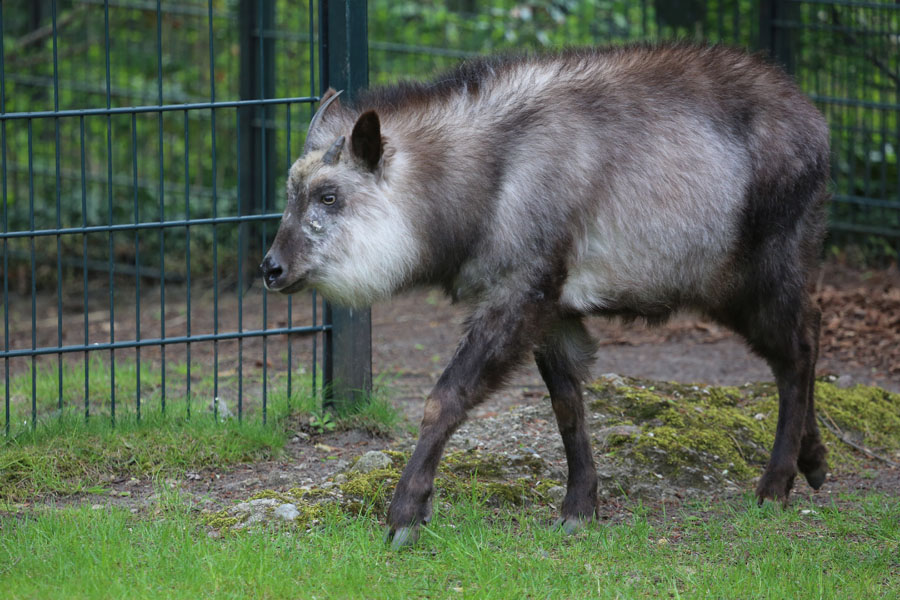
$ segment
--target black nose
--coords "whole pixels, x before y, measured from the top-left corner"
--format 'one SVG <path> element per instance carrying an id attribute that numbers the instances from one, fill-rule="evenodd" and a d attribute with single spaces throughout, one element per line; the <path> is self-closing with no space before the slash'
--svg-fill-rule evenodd
<path id="1" fill-rule="evenodd" d="M 283 273 L 283 269 L 279 263 L 275 260 L 271 254 L 267 254 L 260 266 L 260 271 L 263 277 L 267 287 L 274 287 Z"/>

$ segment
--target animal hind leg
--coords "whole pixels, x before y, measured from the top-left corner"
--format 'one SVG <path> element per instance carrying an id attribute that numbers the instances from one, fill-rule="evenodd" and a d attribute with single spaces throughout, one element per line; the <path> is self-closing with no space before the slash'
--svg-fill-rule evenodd
<path id="1" fill-rule="evenodd" d="M 779 394 L 779 409 L 774 444 L 769 462 L 759 482 L 756 492 L 760 505 L 765 499 L 778 500 L 786 507 L 797 472 L 802 439 L 809 415 L 810 392 L 814 382 L 814 361 L 815 355 L 812 331 L 813 314 L 808 296 L 788 301 L 785 297 L 780 301 L 759 306 L 754 318 L 750 319 L 745 335 L 753 349 L 767 360 L 774 374 Z"/>
<path id="2" fill-rule="evenodd" d="M 826 459 L 827 450 L 822 442 L 818 426 L 814 404 L 814 396 L 815 376 L 810 378 L 803 435 L 801 439 L 798 461 L 798 468 L 812 488 L 818 490 L 824 483 L 828 467 Z M 821 311 L 817 308 L 811 309 L 810 330 L 811 339 L 813 344 L 813 354 L 812 358 L 813 370 L 818 357 L 818 351 L 821 316 Z"/>
<path id="3" fill-rule="evenodd" d="M 814 436 L 808 424 L 810 418 L 814 419 L 810 403 L 811 393 L 814 382 L 816 311 L 802 281 L 789 277 L 791 269 L 776 269 L 774 273 L 754 272 L 747 277 L 752 284 L 736 292 L 723 311 L 716 316 L 718 320 L 744 337 L 754 352 L 765 359 L 773 371 L 779 394 L 779 408 L 774 443 L 769 462 L 757 486 L 756 492 L 760 505 L 766 499 L 777 500 L 786 505 L 801 461 L 801 446 L 808 452 L 802 458 L 813 458 L 813 451 L 817 451 L 816 437 L 809 437 L 803 447 L 804 432 Z M 812 475 L 820 463 L 813 461 L 800 464 Z"/>
<path id="4" fill-rule="evenodd" d="M 564 445 L 568 469 L 567 491 L 557 523 L 570 533 L 580 528 L 593 517 L 597 504 L 597 475 L 593 459 L 590 441 L 585 425 L 581 382 L 587 374 L 587 366 L 593 355 L 594 345 L 580 318 L 570 318 L 562 321 L 547 334 L 543 343 L 535 352 L 536 363 L 549 391 L 552 405 Z"/>

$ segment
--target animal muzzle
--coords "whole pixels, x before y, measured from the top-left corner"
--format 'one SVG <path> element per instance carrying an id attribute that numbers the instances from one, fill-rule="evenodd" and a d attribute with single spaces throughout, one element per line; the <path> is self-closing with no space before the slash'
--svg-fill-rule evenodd
<path id="1" fill-rule="evenodd" d="M 285 279 L 285 270 L 278 259 L 270 251 L 265 257 L 259 267 L 265 287 L 270 290 L 279 290 L 284 287 L 288 283 Z"/>

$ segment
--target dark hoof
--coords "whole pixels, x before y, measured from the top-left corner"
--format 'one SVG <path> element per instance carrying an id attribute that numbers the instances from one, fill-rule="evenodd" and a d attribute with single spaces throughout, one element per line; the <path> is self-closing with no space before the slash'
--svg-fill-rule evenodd
<path id="1" fill-rule="evenodd" d="M 756 489 L 757 501 L 758 506 L 762 506 L 766 499 L 780 502 L 783 508 L 787 507 L 791 490 L 792 489 L 796 473 L 792 472 L 776 472 L 766 469 Z"/>
<path id="2" fill-rule="evenodd" d="M 826 479 L 827 468 L 823 465 L 813 471 L 808 473 L 803 473 L 809 485 L 815 490 L 819 490 L 824 483 Z"/>
<path id="3" fill-rule="evenodd" d="M 385 543 L 389 543 L 392 550 L 398 550 L 404 547 L 409 547 L 415 545 L 419 538 L 420 530 L 420 526 L 416 525 L 412 526 L 406 526 L 395 528 L 389 526 L 386 531 L 384 537 Z"/>
<path id="4" fill-rule="evenodd" d="M 552 526 L 553 529 L 561 529 L 568 535 L 574 534 L 584 529 L 590 521 L 590 519 L 585 517 L 559 517 L 554 522 Z"/>
<path id="5" fill-rule="evenodd" d="M 812 489 L 818 490 L 822 486 L 826 479 L 826 475 L 828 467 L 826 460 L 827 451 L 824 445 L 817 439 L 812 442 L 805 443 L 801 447 L 801 451 L 797 463 L 798 470 L 803 474 Z"/>

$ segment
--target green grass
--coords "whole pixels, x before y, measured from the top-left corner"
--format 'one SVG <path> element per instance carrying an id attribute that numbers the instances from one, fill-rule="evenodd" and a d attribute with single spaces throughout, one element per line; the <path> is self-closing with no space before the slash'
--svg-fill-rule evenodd
<path id="1" fill-rule="evenodd" d="M 548 529 L 549 513 L 538 508 L 529 511 L 489 509 L 473 499 L 442 509 L 415 548 L 393 553 L 381 543 L 382 525 L 373 519 L 333 517 L 308 534 L 274 527 L 211 539 L 194 511 L 175 498 L 163 515 L 139 516 L 117 509 L 68 508 L 0 518 L 0 586 L 6 598 L 396 598 L 419 597 L 442 598 L 900 598 L 900 499 L 873 495 L 850 497 L 838 506 L 820 508 L 800 502 L 786 511 L 770 506 L 758 510 L 749 497 L 730 505 L 695 506 L 675 515 L 647 514 L 638 504 L 625 524 L 595 525 L 572 537 Z"/>
<path id="2" fill-rule="evenodd" d="M 34 378 L 30 369 L 10 376 L 11 414 L 10 421 L 12 433 L 32 427 L 32 395 L 36 399 L 37 427 L 52 421 L 62 415 L 83 416 L 85 412 L 85 379 L 88 383 L 87 404 L 91 417 L 109 420 L 111 416 L 111 398 L 115 397 L 117 419 L 137 416 L 137 405 L 140 398 L 141 417 L 163 411 L 163 381 L 165 377 L 165 411 L 178 415 L 206 414 L 213 398 L 218 395 L 233 413 L 238 413 L 238 384 L 242 379 L 242 402 L 244 417 L 261 418 L 263 373 L 261 369 L 246 364 L 241 375 L 234 369 L 219 369 L 217 389 L 215 371 L 207 365 L 194 362 L 190 371 L 190 396 L 187 395 L 187 362 L 168 361 L 165 374 L 158 363 L 146 360 L 140 363 L 139 373 L 135 360 L 117 356 L 113 370 L 108 359 L 95 353 L 86 361 L 63 361 L 61 375 L 57 362 L 46 362 L 36 364 Z M 271 370 L 265 379 L 269 406 L 282 402 L 301 412 L 313 410 L 318 403 L 312 395 L 311 375 L 292 373 L 289 399 L 287 371 Z M 60 378 L 63 393 L 60 399 Z"/>
<path id="3" fill-rule="evenodd" d="M 248 396 L 247 402 L 258 414 L 246 415 L 242 423 L 235 418 L 217 421 L 205 405 L 195 401 L 193 413 L 188 416 L 184 396 L 170 395 L 166 411 L 161 413 L 158 402 L 159 370 L 151 365 L 141 364 L 141 384 L 151 390 L 139 420 L 132 404 L 118 406 L 114 427 L 108 414 L 95 414 L 85 421 L 82 406 L 72 398 L 66 397 L 65 410 L 52 412 L 44 406 L 36 429 L 27 421 L 13 429 L 9 438 L 0 438 L 0 507 L 49 496 L 103 490 L 102 478 L 109 475 L 154 478 L 181 474 L 188 470 L 226 467 L 233 464 L 276 458 L 297 427 L 309 422 L 309 415 L 322 415 L 320 398 L 310 394 L 309 377 L 294 376 L 291 397 L 287 395 L 286 378 L 283 373 L 270 376 L 266 424 L 259 416 L 259 399 Z M 383 435 L 391 432 L 402 418 L 379 391 L 369 403 L 332 419 L 335 430 L 358 426 Z M 119 397 L 136 390 L 135 364 L 124 360 L 116 362 L 115 379 Z M 104 361 L 96 358 L 89 363 L 93 394 L 109 394 L 110 368 Z M 55 397 L 59 373 L 52 368 L 38 370 L 35 380 L 39 398 Z M 83 389 L 83 368 L 64 365 L 64 392 L 74 394 Z M 15 395 L 25 389 L 30 396 L 31 372 L 14 376 L 10 383 Z M 211 397 L 212 379 L 208 373 L 193 383 L 193 389 L 205 397 Z M 228 403 L 232 412 L 238 411 L 234 403 Z M 178 373 L 178 364 L 169 369 Z"/>
<path id="4" fill-rule="evenodd" d="M 274 457 L 280 452 L 289 434 L 284 422 L 289 414 L 283 405 L 272 406 L 269 425 L 256 420 L 240 423 L 234 420 L 216 423 L 210 415 L 201 414 L 189 419 L 182 415 L 150 413 L 139 422 L 132 417 L 120 419 L 114 429 L 107 420 L 97 419 L 86 422 L 81 418 L 66 416 L 50 421 L 33 432 L 24 431 L 0 444 L 0 502 L 19 502 L 49 494 L 68 494 L 86 491 L 98 486 L 102 475 L 130 475 L 140 477 L 156 477 L 209 467 L 217 467 Z"/>
<path id="5" fill-rule="evenodd" d="M 346 410 L 338 410 L 335 416 L 337 428 L 342 429 L 364 429 L 376 435 L 388 436 L 394 433 L 402 426 L 413 432 L 417 429 L 413 424 L 405 423 L 402 415 L 389 399 L 394 380 L 386 376 L 380 375 L 373 382 L 373 391 L 367 402 L 363 402 Z"/>

